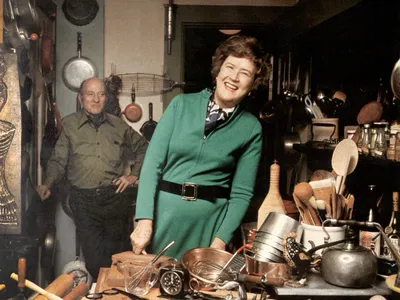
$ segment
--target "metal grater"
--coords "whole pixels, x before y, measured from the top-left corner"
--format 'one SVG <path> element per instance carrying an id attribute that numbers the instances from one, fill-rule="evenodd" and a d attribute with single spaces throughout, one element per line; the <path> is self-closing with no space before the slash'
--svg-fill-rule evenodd
<path id="1" fill-rule="evenodd" d="M 217 281 L 222 282 L 220 281 L 225 281 L 223 277 L 224 274 L 230 274 L 228 275 L 240 273 L 244 268 L 246 265 L 246 261 L 244 255 L 240 254 L 241 247 L 230 259 L 224 266 L 219 275 L 218 276 Z"/>

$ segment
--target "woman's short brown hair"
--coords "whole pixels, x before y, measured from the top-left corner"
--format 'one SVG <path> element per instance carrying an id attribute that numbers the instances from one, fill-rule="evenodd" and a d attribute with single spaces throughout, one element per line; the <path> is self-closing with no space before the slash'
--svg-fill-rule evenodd
<path id="1" fill-rule="evenodd" d="M 253 62 L 257 69 L 253 90 L 262 85 L 268 86 L 269 72 L 270 70 L 269 65 L 266 60 L 266 56 L 262 47 L 256 38 L 242 35 L 235 35 L 222 42 L 215 52 L 214 56 L 212 57 L 211 74 L 214 82 L 219 73 L 222 65 L 228 56 L 233 55 L 231 56 L 242 58 L 248 58 Z"/>

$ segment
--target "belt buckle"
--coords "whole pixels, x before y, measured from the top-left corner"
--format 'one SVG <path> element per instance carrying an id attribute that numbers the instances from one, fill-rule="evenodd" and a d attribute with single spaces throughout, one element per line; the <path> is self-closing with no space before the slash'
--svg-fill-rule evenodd
<path id="1" fill-rule="evenodd" d="M 181 193 L 183 201 L 184 200 L 190 201 L 194 201 L 197 200 L 197 191 L 198 185 L 194 183 L 188 182 L 186 182 L 182 184 L 182 188 Z M 187 192 L 191 189 L 193 189 L 193 195 L 187 195 L 186 192 Z M 189 189 L 186 188 L 190 187 L 189 188 Z"/>

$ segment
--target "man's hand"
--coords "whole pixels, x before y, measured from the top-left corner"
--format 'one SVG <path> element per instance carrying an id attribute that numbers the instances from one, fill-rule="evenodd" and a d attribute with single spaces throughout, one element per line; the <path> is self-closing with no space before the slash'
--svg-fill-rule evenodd
<path id="1" fill-rule="evenodd" d="M 223 250 L 225 250 L 226 245 L 222 240 L 217 237 L 215 237 L 210 247 L 213 248 Z"/>
<path id="2" fill-rule="evenodd" d="M 42 201 L 43 201 L 50 197 L 51 193 L 50 188 L 48 186 L 44 185 L 38 185 L 36 189 Z"/>
<path id="3" fill-rule="evenodd" d="M 150 242 L 152 234 L 152 227 L 153 221 L 148 219 L 142 219 L 140 220 L 139 220 L 134 231 L 133 232 L 130 237 L 133 251 L 136 254 L 147 254 L 145 250 L 146 247 Z"/>
<path id="4" fill-rule="evenodd" d="M 138 177 L 136 176 L 130 175 L 128 176 L 124 175 L 112 181 L 113 184 L 118 185 L 118 187 L 116 191 L 116 193 L 121 193 L 128 187 L 135 184 L 138 180 Z"/>

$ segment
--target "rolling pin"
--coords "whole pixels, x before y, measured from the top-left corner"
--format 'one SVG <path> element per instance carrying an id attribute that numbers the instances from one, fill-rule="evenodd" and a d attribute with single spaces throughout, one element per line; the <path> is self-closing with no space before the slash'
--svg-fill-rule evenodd
<path id="1" fill-rule="evenodd" d="M 66 295 L 64 296 L 63 300 L 74 300 L 81 296 L 85 296 L 89 289 L 88 283 L 82 282 L 70 292 Z"/>
<path id="2" fill-rule="evenodd" d="M 44 296 L 45 296 L 46 299 L 53 300 L 61 300 L 63 299 L 43 289 L 34 283 L 28 280 L 25 280 L 25 286 L 31 289 L 32 290 L 37 292 Z M 18 275 L 15 273 L 13 273 L 9 276 L 13 279 L 17 281 L 18 281 Z"/>
<path id="3" fill-rule="evenodd" d="M 72 288 L 74 284 L 74 279 L 75 275 L 72 273 L 68 274 L 66 273 L 62 274 L 58 277 L 44 289 L 47 291 L 57 296 L 62 297 L 69 292 Z M 48 300 L 46 299 L 48 298 L 43 295 L 39 295 L 35 297 L 34 296 L 33 300 Z"/>

